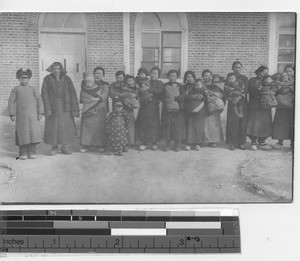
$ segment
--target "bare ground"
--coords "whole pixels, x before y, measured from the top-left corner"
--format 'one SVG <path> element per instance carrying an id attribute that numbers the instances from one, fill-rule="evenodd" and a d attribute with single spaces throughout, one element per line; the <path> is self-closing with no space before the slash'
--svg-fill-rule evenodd
<path id="1" fill-rule="evenodd" d="M 30 203 L 136 203 L 140 204 L 149 203 L 225 203 L 274 202 L 287 202 L 291 201 L 292 181 L 292 153 L 288 148 L 290 144 L 285 144 L 285 149 L 278 151 L 262 151 L 240 150 L 230 151 L 224 143 L 216 148 L 203 147 L 199 152 L 193 151 L 168 152 L 147 150 L 143 152 L 132 149 L 122 157 L 110 156 L 96 152 L 81 153 L 77 152 L 79 148 L 78 143 L 73 144 L 74 153 L 70 155 L 47 156 L 51 147 L 44 144 L 38 145 L 37 154 L 37 159 L 24 161 L 16 160 L 18 148 L 14 144 L 14 129 L 7 117 L 2 117 L 1 133 L 0 162 L 0 202 L 11 203 L 23 202 Z"/>

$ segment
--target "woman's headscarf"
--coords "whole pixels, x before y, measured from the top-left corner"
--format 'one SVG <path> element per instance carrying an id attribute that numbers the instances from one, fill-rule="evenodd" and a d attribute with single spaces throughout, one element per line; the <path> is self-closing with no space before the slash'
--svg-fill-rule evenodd
<path id="1" fill-rule="evenodd" d="M 187 83 L 187 76 L 190 74 L 194 79 L 195 80 L 196 80 L 196 76 L 194 72 L 192 71 L 186 71 L 184 75 L 184 79 L 183 80 L 186 85 Z"/>

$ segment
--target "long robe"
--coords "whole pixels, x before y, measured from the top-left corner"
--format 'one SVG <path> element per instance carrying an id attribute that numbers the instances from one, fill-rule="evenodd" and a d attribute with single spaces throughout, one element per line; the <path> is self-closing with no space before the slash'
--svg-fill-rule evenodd
<path id="1" fill-rule="evenodd" d="M 220 111 L 216 111 L 211 114 L 207 114 L 205 118 L 205 130 L 206 142 L 210 143 L 214 143 L 221 142 L 224 140 L 223 133 L 220 116 L 221 112 Z M 222 93 L 224 92 L 217 86 L 213 84 L 205 86 L 207 89 L 213 92 L 217 92 Z"/>
<path id="2" fill-rule="evenodd" d="M 46 120 L 45 121 L 44 142 L 51 145 L 66 144 L 71 143 L 74 141 L 77 134 L 74 117 L 79 117 L 79 105 L 77 96 L 76 91 L 73 84 L 71 79 L 67 75 L 63 74 L 60 77 L 58 81 L 52 72 L 51 74 L 45 77 L 43 82 L 42 89 L 42 98 L 44 103 Z"/>
<path id="3" fill-rule="evenodd" d="M 201 144 L 205 142 L 205 107 L 202 108 L 199 112 L 195 113 L 189 111 L 190 104 L 193 99 L 192 96 L 195 92 L 195 88 L 194 84 L 188 84 L 184 86 L 186 94 L 185 101 L 185 113 L 186 135 L 186 143 L 189 144 Z"/>
<path id="4" fill-rule="evenodd" d="M 236 75 L 236 80 L 244 84 L 245 88 L 244 92 L 245 96 L 240 102 L 240 104 L 242 107 L 243 114 L 243 118 L 240 118 L 236 116 L 233 110 L 234 105 L 233 105 L 232 101 L 228 101 L 227 117 L 226 128 L 226 143 L 232 145 L 238 145 L 245 144 L 246 142 L 246 132 L 247 124 L 248 104 L 247 100 L 248 88 L 249 88 L 248 83 L 248 79 L 246 76 L 242 75 L 238 74 L 240 75 Z"/>
<path id="5" fill-rule="evenodd" d="M 28 85 L 26 86 L 18 86 L 14 87 L 10 94 L 8 107 L 10 116 L 16 116 L 16 126 L 15 124 L 16 132 L 16 145 L 27 145 L 33 143 L 38 143 L 42 140 L 40 123 L 38 119 L 38 114 L 44 114 L 44 108 L 42 100 L 40 95 L 38 89 Z"/>
<path id="6" fill-rule="evenodd" d="M 88 116 L 82 115 L 81 121 L 80 138 L 80 144 L 84 146 L 106 146 L 107 142 L 106 122 L 107 112 L 107 101 L 109 90 L 109 84 L 101 80 L 100 82 L 96 82 L 100 89 L 101 94 L 99 95 L 99 99 L 98 104 L 96 108 L 96 114 Z M 82 92 L 81 90 L 81 97 L 80 101 L 84 103 Z"/>
<path id="7" fill-rule="evenodd" d="M 160 141 L 160 122 L 159 107 L 159 103 L 163 89 L 163 83 L 159 80 L 150 80 L 150 89 L 147 91 L 153 94 L 152 101 L 141 102 L 137 117 L 136 123 L 137 129 L 137 140 L 138 140 L 144 143 L 155 143 Z"/>
<path id="8" fill-rule="evenodd" d="M 161 127 L 161 133 L 162 139 L 169 141 L 170 140 L 182 140 L 186 138 L 185 122 L 184 115 L 184 109 L 185 91 L 183 86 L 179 84 L 178 83 L 180 90 L 180 95 L 175 99 L 178 101 L 179 105 L 179 111 L 177 112 L 168 112 L 167 107 L 167 103 L 166 99 L 165 88 L 163 89 L 162 96 L 162 101 L 163 105 L 162 106 Z"/>
<path id="9" fill-rule="evenodd" d="M 275 139 L 282 140 L 286 140 L 291 139 L 293 142 L 294 136 L 294 110 L 280 108 L 276 108 L 276 110 L 273 123 L 273 133 L 272 138 Z"/>
<path id="10" fill-rule="evenodd" d="M 249 102 L 248 111 L 247 128 L 246 133 L 248 136 L 252 136 L 257 137 L 266 138 L 272 135 L 272 118 L 271 109 L 267 109 L 263 108 L 260 102 L 260 98 L 261 92 L 258 88 L 261 81 L 256 77 L 249 79 Z"/>

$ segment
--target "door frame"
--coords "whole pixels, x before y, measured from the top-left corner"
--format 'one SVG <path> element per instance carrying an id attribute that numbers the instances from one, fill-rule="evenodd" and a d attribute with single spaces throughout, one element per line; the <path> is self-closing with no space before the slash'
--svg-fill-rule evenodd
<path id="1" fill-rule="evenodd" d="M 84 29 L 78 28 L 43 28 L 43 23 L 45 19 L 45 18 L 48 13 L 41 13 L 39 17 L 38 28 L 38 38 L 39 54 L 38 52 L 39 58 L 38 57 L 39 63 L 39 88 L 41 92 L 41 90 L 42 85 L 43 81 L 42 72 L 42 61 L 44 57 L 43 58 L 42 45 L 42 34 L 45 33 L 58 33 L 69 34 L 80 34 L 84 35 L 85 43 L 85 52 L 84 50 L 85 65 L 86 71 L 88 67 L 87 61 L 88 53 L 87 54 L 88 49 L 87 30 L 87 18 L 85 14 L 81 13 L 80 13 L 84 25 Z"/>

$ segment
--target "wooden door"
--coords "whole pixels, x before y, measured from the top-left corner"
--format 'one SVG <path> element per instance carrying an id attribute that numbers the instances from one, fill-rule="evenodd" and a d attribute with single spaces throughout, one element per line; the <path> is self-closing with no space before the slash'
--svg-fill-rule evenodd
<path id="1" fill-rule="evenodd" d="M 86 72 L 86 66 L 85 43 L 85 34 L 59 33 L 42 33 L 41 38 L 41 55 L 42 71 L 41 75 L 42 79 L 50 73 L 45 70 L 54 62 L 60 62 L 64 67 L 67 71 L 67 75 L 72 79 L 74 85 L 78 96 L 80 91 L 80 86 L 84 72 Z"/>

